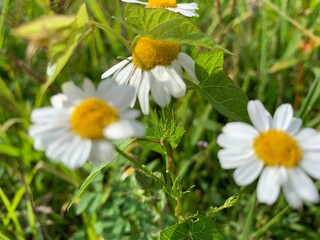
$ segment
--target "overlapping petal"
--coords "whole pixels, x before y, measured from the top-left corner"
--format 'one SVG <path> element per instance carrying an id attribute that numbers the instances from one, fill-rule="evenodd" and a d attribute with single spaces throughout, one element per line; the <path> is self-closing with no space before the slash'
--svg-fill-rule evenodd
<path id="1" fill-rule="evenodd" d="M 309 128 L 301 129 L 302 120 L 294 117 L 292 106 L 288 104 L 283 104 L 276 110 L 273 119 L 260 101 L 257 100 L 248 102 L 248 112 L 253 126 L 239 122 L 229 123 L 222 129 L 222 133 L 218 136 L 217 143 L 223 148 L 218 152 L 218 156 L 221 166 L 226 169 L 235 169 L 234 178 L 237 184 L 243 186 L 251 183 L 259 177 L 257 188 L 257 198 L 260 203 L 273 204 L 277 199 L 282 188 L 286 199 L 292 208 L 298 208 L 302 206 L 303 201 L 313 202 L 317 202 L 319 198 L 319 194 L 314 184 L 308 174 L 313 178 L 320 179 L 320 135 L 316 130 Z M 266 146 L 277 148 L 277 145 L 269 145 L 270 141 L 262 140 L 266 147 L 261 155 L 255 152 L 256 139 L 261 136 L 266 137 L 267 131 L 272 136 L 277 136 L 278 133 L 285 134 L 285 139 L 291 139 L 288 146 L 299 149 L 292 152 L 299 153 L 297 161 L 293 161 L 289 163 L 285 162 L 287 158 L 282 154 L 285 153 L 284 147 L 280 152 L 282 160 L 278 162 L 272 160 L 268 161 L 258 158 L 261 156 L 274 156 L 274 152 L 268 155 L 268 151 L 273 151 Z"/>
<path id="2" fill-rule="evenodd" d="M 136 93 L 135 87 L 125 85 L 119 86 L 113 79 L 107 78 L 101 81 L 97 89 L 89 79 L 85 79 L 83 83 L 83 88 L 79 88 L 72 82 L 68 82 L 62 85 L 64 94 L 59 94 L 52 98 L 53 107 L 45 107 L 33 110 L 31 114 L 31 118 L 32 124 L 29 129 L 29 134 L 34 140 L 34 147 L 39 150 L 44 150 L 47 157 L 54 161 L 61 162 L 71 169 L 75 169 L 83 165 L 89 159 L 95 164 L 111 161 L 114 154 L 114 148 L 110 140 L 120 139 L 124 139 L 132 137 L 143 136 L 145 132 L 143 125 L 135 120 L 141 113 L 137 110 L 127 110 Z M 103 111 L 111 111 L 110 114 L 116 114 L 112 119 L 101 131 L 101 136 L 97 139 L 91 135 L 83 135 L 72 125 L 74 109 L 81 105 L 82 107 L 89 103 L 94 98 L 94 104 L 101 102 L 107 107 Z M 101 109 L 93 107 L 93 112 L 89 109 L 84 111 L 84 114 L 95 114 Z M 93 125 L 99 126 L 100 123 L 92 122 L 87 124 L 93 124 L 86 129 L 90 132 Z M 106 131 L 108 136 L 103 138 L 102 131 Z M 77 115 L 76 120 L 82 120 Z M 82 101 L 87 104 L 82 105 Z M 100 119 L 94 117 L 92 119 Z M 107 113 L 106 117 L 109 117 Z"/>

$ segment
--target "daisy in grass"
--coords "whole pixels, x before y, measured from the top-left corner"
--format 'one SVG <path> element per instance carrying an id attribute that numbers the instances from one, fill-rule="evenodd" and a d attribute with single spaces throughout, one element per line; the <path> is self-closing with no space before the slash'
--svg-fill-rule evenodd
<path id="1" fill-rule="evenodd" d="M 145 115 L 149 113 L 149 95 L 150 89 L 154 100 L 159 106 L 163 107 L 169 104 L 171 100 L 171 96 L 178 98 L 184 96 L 186 92 L 186 85 L 182 78 L 184 69 L 196 83 L 198 81 L 195 74 L 195 64 L 192 58 L 186 54 L 179 51 L 179 46 L 176 42 L 154 40 L 148 37 L 140 37 L 134 48 L 132 56 L 120 62 L 108 70 L 102 75 L 102 80 L 112 75 L 115 80 L 121 85 L 126 84 L 134 86 L 136 90 L 134 99 L 131 103 L 131 108 L 135 103 L 137 97 L 139 100 L 142 111 Z"/>
<path id="2" fill-rule="evenodd" d="M 33 110 L 31 114 L 31 118 L 32 124 L 29 129 L 29 134 L 34 140 L 34 147 L 38 150 L 44 150 L 47 157 L 54 161 L 60 161 L 70 169 L 74 169 L 81 166 L 89 159 L 95 164 L 111 161 L 114 155 L 114 149 L 113 144 L 109 141 L 124 139 L 134 137 L 143 136 L 145 132 L 144 127 L 134 119 L 139 116 L 139 111 L 135 110 L 127 110 L 135 92 L 133 87 L 129 86 L 119 86 L 116 82 L 109 79 L 102 81 L 96 89 L 93 83 L 89 80 L 85 79 L 82 89 L 78 87 L 72 82 L 65 83 L 62 87 L 63 93 L 55 95 L 51 99 L 52 107 L 45 107 Z"/>
<path id="3" fill-rule="evenodd" d="M 219 136 L 217 141 L 220 146 L 224 148 L 217 153 L 221 164 L 224 169 L 236 169 L 234 173 L 234 178 L 237 184 L 241 186 L 247 185 L 251 183 L 260 176 L 257 186 L 257 198 L 259 202 L 270 204 L 274 203 L 278 197 L 282 186 L 284 195 L 287 201 L 292 208 L 298 208 L 302 206 L 303 201 L 312 202 L 317 202 L 319 198 L 319 194 L 315 185 L 309 176 L 320 180 L 320 134 L 311 128 L 301 128 L 302 120 L 294 117 L 291 105 L 287 104 L 281 105 L 276 111 L 273 118 L 259 100 L 248 102 L 248 112 L 253 126 L 240 122 L 228 123 L 223 129 L 223 133 Z"/>
<path id="4" fill-rule="evenodd" d="M 176 3 L 176 0 L 148 0 L 148 2 L 141 1 L 135 0 L 121 0 L 124 2 L 130 3 L 134 3 L 146 5 L 147 8 L 164 8 L 174 12 L 176 12 L 188 17 L 199 17 L 199 16 L 195 11 L 199 9 L 197 3 Z"/>

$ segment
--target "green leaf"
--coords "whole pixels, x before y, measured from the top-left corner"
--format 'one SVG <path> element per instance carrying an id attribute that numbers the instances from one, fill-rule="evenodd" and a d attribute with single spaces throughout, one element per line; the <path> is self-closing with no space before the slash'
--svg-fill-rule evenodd
<path id="1" fill-rule="evenodd" d="M 247 111 L 247 107 L 248 99 L 244 92 L 227 76 L 223 70 L 223 53 L 220 51 L 212 53 L 203 53 L 199 54 L 196 60 L 196 72 L 197 76 L 200 81 L 200 84 L 194 86 L 197 91 L 218 111 L 222 114 L 232 119 L 246 122 L 250 122 Z"/>
<path id="2" fill-rule="evenodd" d="M 0 144 L 0 154 L 2 154 L 12 157 L 16 157 L 14 158 L 21 156 L 21 152 L 20 148 L 16 148 L 16 147 L 10 145 Z"/>
<path id="3" fill-rule="evenodd" d="M 126 21 L 138 34 L 151 37 L 157 39 L 162 40 L 175 41 L 182 44 L 196 45 L 205 47 L 210 49 L 214 49 L 219 47 L 215 42 L 204 33 L 189 20 L 185 17 L 180 14 L 170 11 L 163 9 L 154 9 L 137 6 L 133 4 L 129 4 L 126 9 Z"/>
<path id="4" fill-rule="evenodd" d="M 209 218 L 202 216 L 198 216 L 194 218 L 188 218 L 185 222 L 176 224 L 161 232 L 160 240 L 223 240 L 224 238 L 213 221 Z"/>
<path id="5" fill-rule="evenodd" d="M 302 105 L 299 110 L 297 114 L 297 116 L 301 118 L 305 118 L 312 108 L 320 96 L 320 69 L 316 69 L 316 77 L 310 88 L 309 87 L 308 93 L 304 100 L 303 101 Z"/>
<path id="6" fill-rule="evenodd" d="M 5 32 L 5 30 L 6 24 L 5 26 L 5 21 L 7 17 L 9 6 L 9 0 L 5 0 L 0 3 L 0 7 L 1 11 L 0 12 L 0 50 L 2 49 Z"/>

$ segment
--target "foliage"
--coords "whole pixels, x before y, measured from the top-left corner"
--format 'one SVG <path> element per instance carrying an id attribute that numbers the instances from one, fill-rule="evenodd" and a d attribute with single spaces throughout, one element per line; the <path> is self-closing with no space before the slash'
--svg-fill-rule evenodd
<path id="1" fill-rule="evenodd" d="M 293 104 L 298 117 L 302 117 L 306 126 L 320 129 L 319 102 L 320 61 L 319 38 L 320 2 L 315 0 L 306 1 L 236 1 L 232 0 L 198 1 L 200 18 L 190 19 L 170 11 L 159 9 L 147 9 L 138 5 L 126 4 L 119 1 L 107 1 L 90 0 L 84 1 L 36 0 L 16 1 L 2 0 L 0 4 L 0 227 L 0 239 L 224 239 L 318 239 L 320 235 L 320 218 L 319 205 L 306 204 L 302 210 L 294 211 L 287 207 L 282 197 L 273 207 L 256 203 L 254 185 L 241 189 L 232 181 L 232 172 L 222 170 L 217 159 L 218 146 L 215 141 L 225 123 L 232 120 L 249 122 L 246 107 L 248 99 L 261 99 L 271 112 L 280 104 L 286 102 Z M 128 57 L 137 38 L 136 34 L 150 36 L 160 40 L 170 40 L 181 44 L 181 48 L 195 59 L 198 84 L 185 78 L 188 88 L 187 95 L 173 101 L 168 107 L 161 109 L 151 101 L 151 114 L 140 118 L 148 128 L 145 138 L 117 142 L 118 154 L 111 163 L 94 168 L 89 163 L 74 172 L 60 164 L 49 161 L 42 152 L 36 152 L 27 133 L 30 122 L 30 111 L 38 107 L 49 105 L 50 97 L 60 91 L 62 83 L 72 80 L 79 84 L 86 77 L 90 77 L 97 85 L 104 70 L 118 62 L 117 57 Z"/>

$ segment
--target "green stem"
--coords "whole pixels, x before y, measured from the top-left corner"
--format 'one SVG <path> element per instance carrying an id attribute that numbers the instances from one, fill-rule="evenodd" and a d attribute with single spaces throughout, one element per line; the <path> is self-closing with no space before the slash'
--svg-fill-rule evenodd
<path id="1" fill-rule="evenodd" d="M 109 26 L 95 21 L 90 21 L 89 23 L 93 26 L 108 32 L 112 33 L 116 38 L 120 40 L 129 51 L 131 51 L 128 41 L 121 35 L 119 33 Z"/>
<path id="2" fill-rule="evenodd" d="M 143 172 L 148 176 L 154 180 L 160 187 L 163 187 L 172 197 L 171 190 L 162 179 L 157 176 L 148 168 L 140 162 L 137 160 L 131 157 L 119 148 L 116 145 L 115 147 L 117 152 L 124 157 L 134 164 L 134 166 Z"/>
<path id="3" fill-rule="evenodd" d="M 168 186 L 161 178 L 157 176 L 147 167 L 137 160 L 131 157 L 119 148 L 115 146 L 117 152 L 124 157 L 133 163 L 135 167 L 144 173 L 151 178 L 166 192 L 176 201 L 175 212 L 175 216 L 178 217 L 179 221 L 185 220 L 184 219 L 181 214 L 182 198 L 182 192 L 176 193 L 174 189 Z M 173 176 L 170 173 L 171 177 Z M 175 181 L 173 181 L 174 185 Z"/>
<path id="4" fill-rule="evenodd" d="M 254 222 L 255 217 L 256 201 L 256 192 L 253 193 L 255 194 L 252 194 L 251 198 L 250 198 L 248 206 L 249 210 L 248 213 L 246 210 L 246 216 L 242 231 L 240 238 L 240 240 L 245 240 L 249 239 L 249 235 L 252 230 L 252 229 Z"/>
<path id="5" fill-rule="evenodd" d="M 291 207 L 287 206 L 283 209 L 267 223 L 262 227 L 259 229 L 254 233 L 253 233 L 252 237 L 255 239 L 257 238 L 266 232 L 272 225 L 276 223 L 282 219 L 283 215 L 285 215 L 290 208 Z"/>
<path id="6" fill-rule="evenodd" d="M 211 207 L 209 211 L 206 215 L 208 217 L 224 209 L 232 207 L 232 206 L 238 202 L 240 198 L 246 187 L 247 186 L 242 186 L 239 191 L 238 194 L 236 194 L 230 197 L 226 200 L 224 204 L 218 207 Z"/>
<path id="7" fill-rule="evenodd" d="M 88 240 L 97 240 L 98 238 L 98 237 L 95 232 L 94 225 L 96 220 L 96 216 L 95 215 L 89 216 L 91 215 L 87 215 L 84 213 L 82 213 L 81 216 L 83 220 L 84 226 L 87 234 Z"/>

